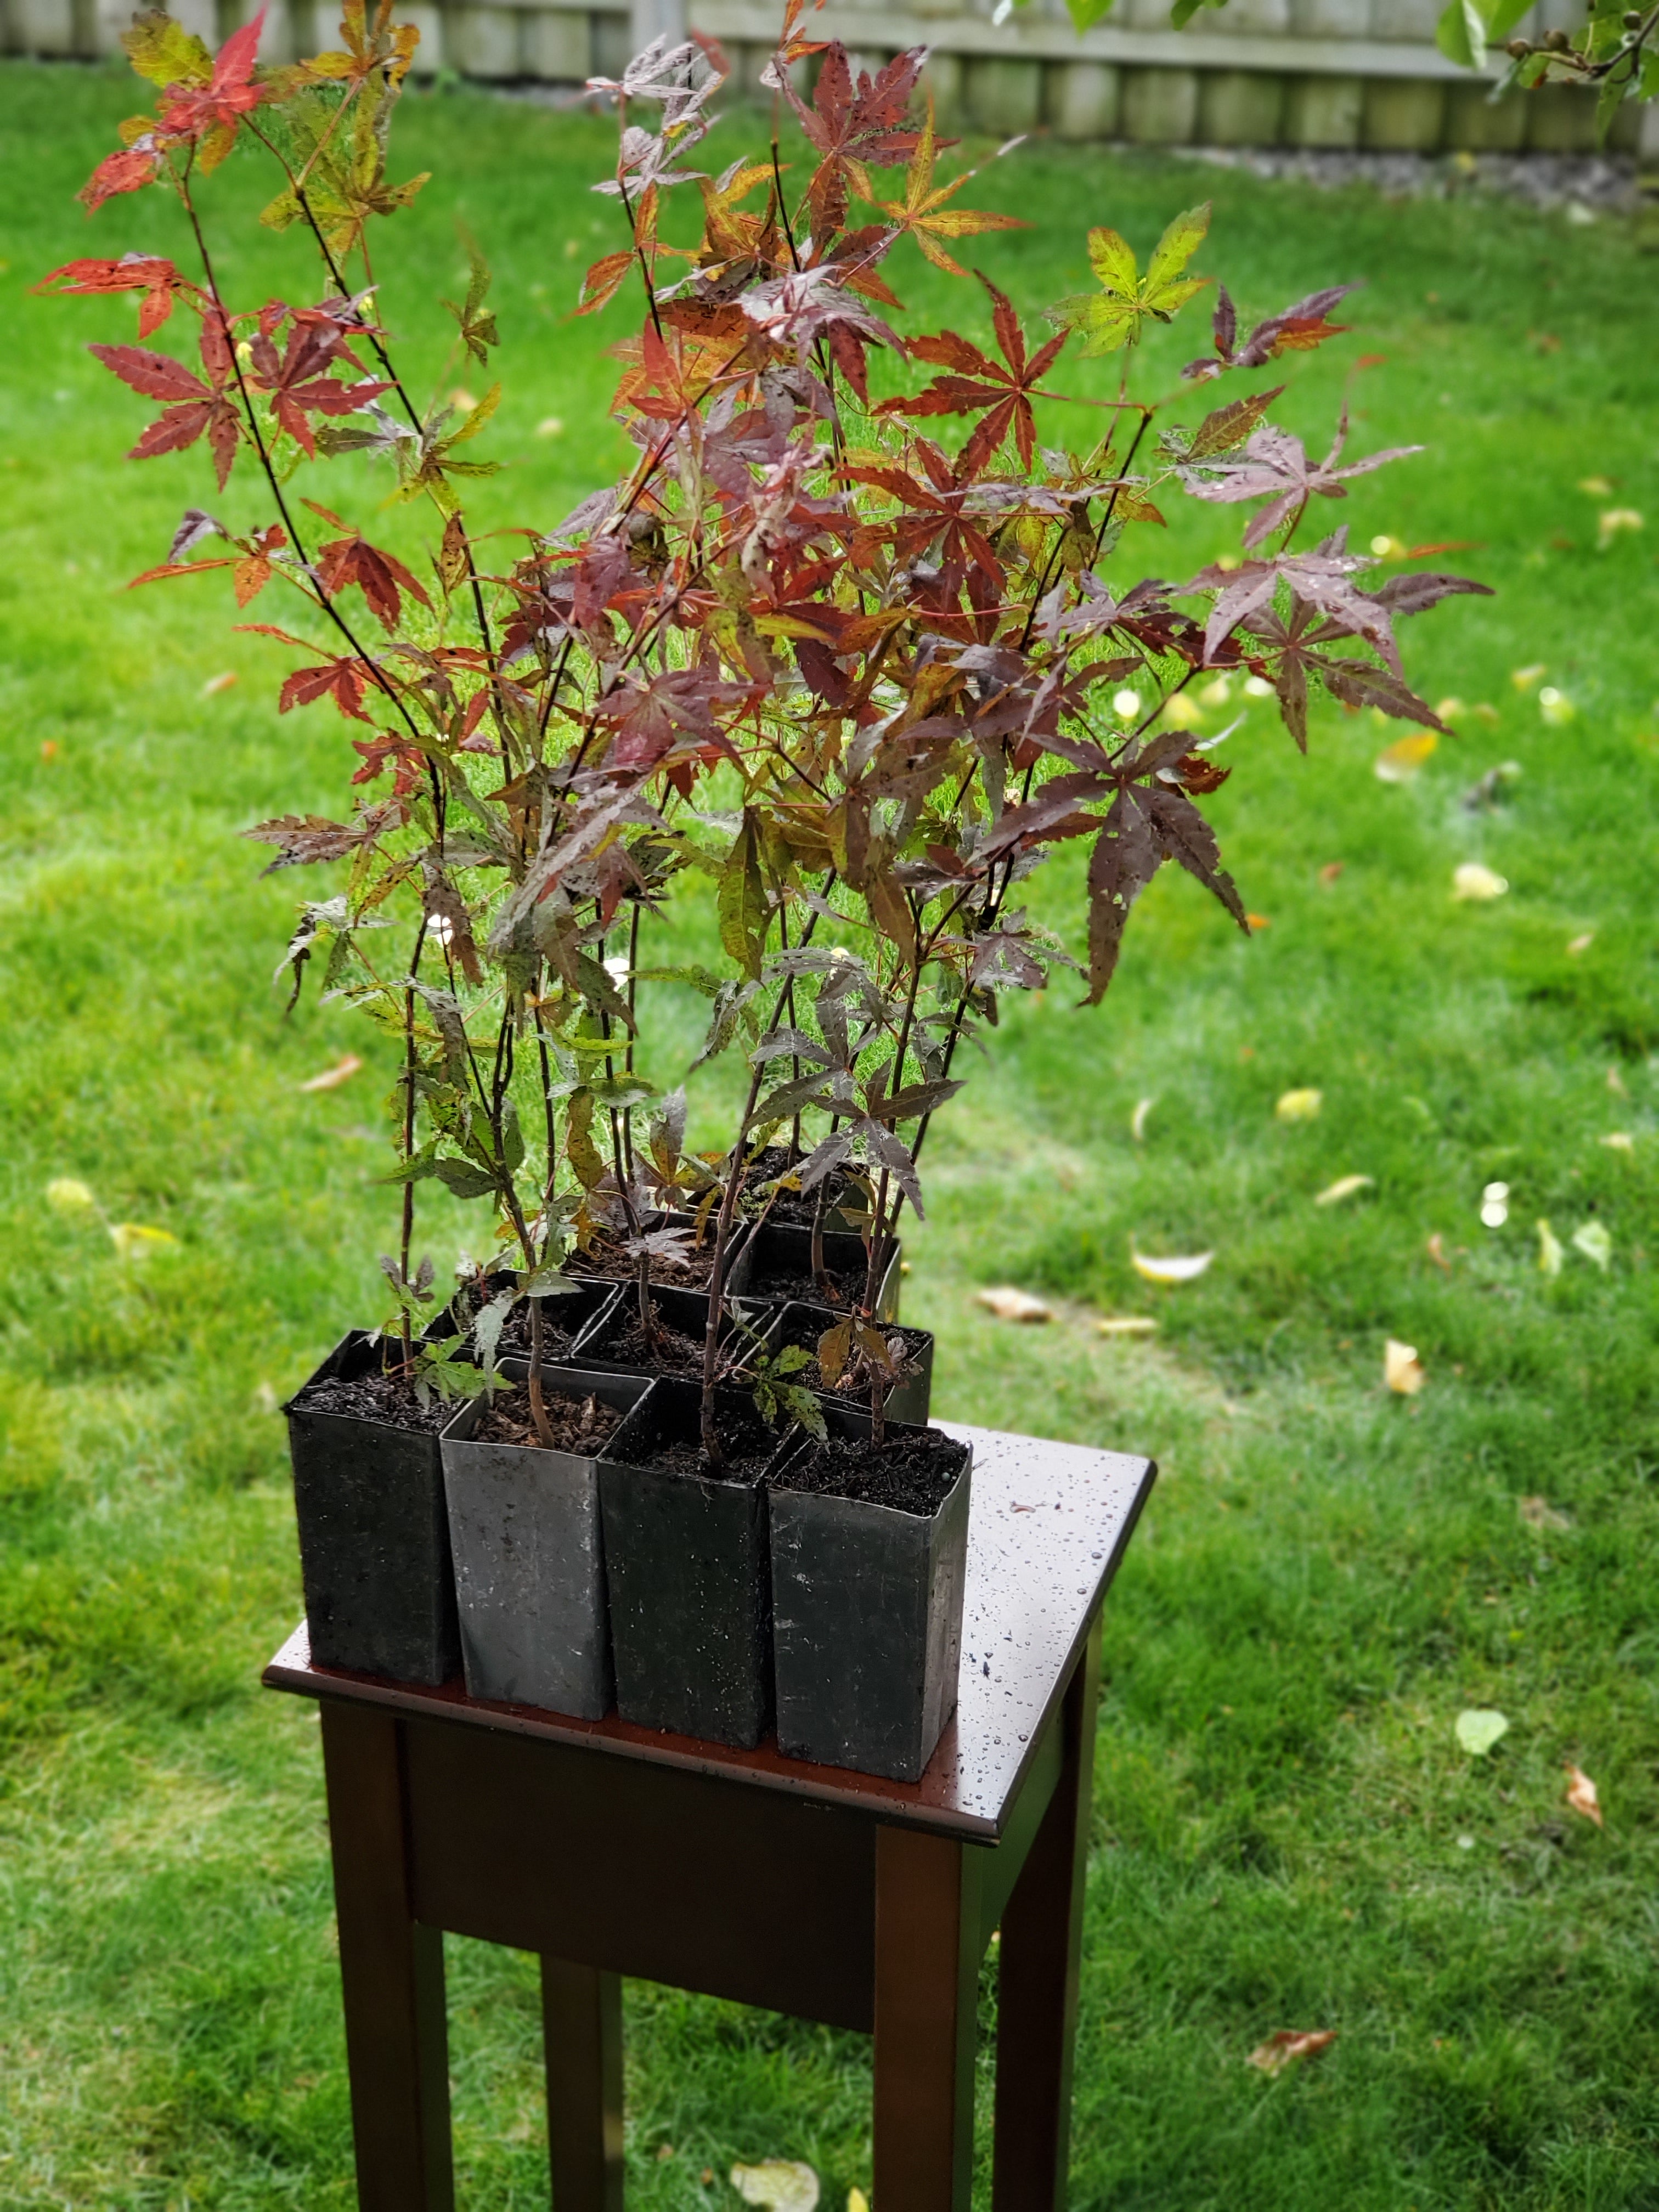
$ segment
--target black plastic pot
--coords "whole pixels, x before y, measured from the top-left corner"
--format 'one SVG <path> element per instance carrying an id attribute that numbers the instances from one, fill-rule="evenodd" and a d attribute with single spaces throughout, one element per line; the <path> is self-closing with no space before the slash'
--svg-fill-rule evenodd
<path id="1" fill-rule="evenodd" d="M 925 1425 L 929 1417 L 935 1340 L 929 1331 L 908 1328 L 902 1329 L 909 1370 L 889 1389 L 884 1411 L 891 1421 Z M 847 1316 L 822 1306 L 793 1301 L 782 1309 L 771 1339 L 774 1352 L 796 1344 L 816 1354 L 817 1342 L 827 1330 Z M 867 1401 L 867 1392 L 826 1389 L 814 1380 L 807 1385 L 833 1403 L 856 1406 Z M 805 1371 L 789 1378 L 796 1382 L 805 1379 Z"/>
<path id="2" fill-rule="evenodd" d="M 466 1686 L 475 1698 L 529 1705 L 587 1719 L 603 1718 L 612 1703 L 612 1677 L 599 1486 L 595 1455 L 473 1440 L 487 1402 L 480 1398 L 466 1404 L 442 1434 L 441 1449 Z M 597 1399 L 626 1414 L 650 1387 L 644 1377 L 544 1366 L 544 1389 L 549 1399 Z M 509 1359 L 503 1370 L 515 1382 L 525 1379 L 528 1363 Z"/>
<path id="3" fill-rule="evenodd" d="M 656 1375 L 663 1370 L 646 1365 L 641 1359 L 626 1358 L 616 1348 L 636 1322 L 638 1312 L 636 1294 L 633 1285 L 623 1285 L 614 1303 L 603 1308 L 576 1342 L 570 1355 L 573 1363 L 587 1368 L 632 1374 Z M 700 1350 L 696 1374 L 701 1376 L 701 1350 L 706 1334 L 709 1301 L 706 1292 L 653 1286 L 652 1295 L 654 1313 L 665 1326 L 694 1340 Z M 768 1335 L 774 1320 L 769 1307 L 763 1313 L 746 1306 L 744 1310 L 750 1326 Z M 732 1325 L 729 1319 L 722 1335 L 722 1346 L 729 1343 Z"/>
<path id="4" fill-rule="evenodd" d="M 785 1439 L 765 1465 L 737 1480 L 666 1469 L 658 1457 L 664 1445 L 696 1443 L 702 1395 L 695 1383 L 659 1379 L 607 1443 L 599 1463 L 618 1712 L 628 1722 L 744 1748 L 757 1744 L 770 1712 L 770 1607 L 764 1477 L 794 1445 Z M 748 1400 L 734 1391 L 720 1394 L 720 1422 L 755 1419 Z"/>
<path id="5" fill-rule="evenodd" d="M 765 1222 L 754 1230 L 727 1274 L 730 1295 L 757 1301 L 819 1303 L 811 1267 L 812 1238 L 810 1228 Z M 835 1285 L 852 1306 L 862 1299 L 867 1269 L 867 1255 L 862 1238 L 845 1231 L 826 1231 L 823 1239 L 825 1265 Z M 879 1284 L 876 1310 L 884 1318 L 896 1317 L 902 1251 L 896 1243 Z"/>
<path id="6" fill-rule="evenodd" d="M 780 1751 L 805 1759 L 914 1783 L 925 1771 L 956 1704 L 971 1484 L 971 1449 L 942 1437 L 940 1448 L 960 1454 L 960 1473 L 931 1518 L 840 1496 L 791 1490 L 790 1479 L 811 1457 L 810 1446 L 775 1474 L 769 1503 L 777 1735 Z M 832 1437 L 868 1437 L 869 1414 L 831 1403 L 824 1410 Z"/>
<path id="7" fill-rule="evenodd" d="M 303 1390 L 287 1407 L 301 1565 L 312 1655 L 314 1662 L 426 1685 L 444 1684 L 460 1670 L 460 1650 L 439 1435 L 302 1407 Z M 381 1364 L 383 1350 L 362 1331 L 349 1331 L 310 1379 L 360 1376 Z"/>

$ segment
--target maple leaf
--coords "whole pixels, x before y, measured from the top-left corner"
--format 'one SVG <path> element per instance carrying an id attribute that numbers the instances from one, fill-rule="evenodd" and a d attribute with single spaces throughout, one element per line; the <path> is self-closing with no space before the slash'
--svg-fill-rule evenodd
<path id="1" fill-rule="evenodd" d="M 1018 218 L 984 211 L 948 207 L 945 204 L 976 173 L 971 169 L 942 187 L 933 185 L 937 151 L 933 105 L 930 100 L 924 125 L 908 164 L 902 202 L 874 200 L 901 232 L 911 235 L 926 258 L 943 270 L 959 276 L 969 273 L 938 243 L 941 239 L 963 237 L 1000 229 L 1029 227 Z M 872 198 L 860 176 L 860 184 L 864 198 Z"/>
<path id="2" fill-rule="evenodd" d="M 250 343 L 252 386 L 270 396 L 273 415 L 279 428 L 292 435 L 308 458 L 315 459 L 317 449 L 308 413 L 339 417 L 356 411 L 392 387 L 386 380 L 368 380 L 348 385 L 327 374 L 341 360 L 357 366 L 346 342 L 353 326 L 323 308 L 294 313 L 283 352 L 279 356 L 272 337 L 276 324 L 289 310 L 278 308 L 264 311 L 258 331 Z"/>
<path id="3" fill-rule="evenodd" d="M 131 145 L 105 157 L 76 196 L 86 206 L 89 217 L 111 197 L 137 191 L 157 180 L 163 163 L 163 149 L 153 134 L 145 134 Z"/>
<path id="4" fill-rule="evenodd" d="M 1209 280 L 1186 278 L 1181 274 L 1208 230 L 1210 203 L 1178 215 L 1166 228 L 1141 276 L 1133 252 L 1118 233 L 1104 227 L 1090 231 L 1088 246 L 1091 262 L 1102 287 L 1101 294 L 1073 296 L 1048 311 L 1048 319 L 1064 329 L 1080 332 L 1087 357 L 1109 353 L 1136 342 L 1147 317 L 1166 323 Z"/>
<path id="5" fill-rule="evenodd" d="M 402 562 L 370 544 L 361 534 L 351 531 L 348 536 L 319 547 L 313 563 L 323 591 L 331 599 L 352 584 L 361 587 L 372 611 L 388 631 L 395 627 L 401 616 L 401 592 L 405 592 L 429 610 L 432 602 L 423 586 Z M 334 526 L 349 531 L 340 517 L 308 498 L 303 504 Z"/>
<path id="6" fill-rule="evenodd" d="M 907 349 L 912 356 L 955 372 L 938 379 L 915 398 L 884 401 L 876 411 L 915 416 L 980 413 L 983 416 L 963 449 L 962 466 L 975 472 L 988 462 L 1012 428 L 1023 465 L 1030 467 L 1035 447 L 1035 424 L 1030 397 L 1066 342 L 1066 332 L 1048 341 L 1028 362 L 1024 334 L 1009 299 L 981 272 L 981 278 L 994 301 L 994 325 L 1003 362 L 997 362 L 951 331 L 910 341 Z"/>
<path id="7" fill-rule="evenodd" d="M 1219 286 L 1213 320 L 1215 357 L 1202 356 L 1182 368 L 1182 378 L 1201 380 L 1214 377 L 1227 369 L 1255 368 L 1288 350 L 1311 350 L 1328 338 L 1343 333 L 1347 326 L 1333 325 L 1328 319 L 1330 309 L 1360 285 L 1350 283 L 1315 292 L 1257 325 L 1242 346 L 1236 346 L 1237 313 L 1224 285 Z"/>
<path id="8" fill-rule="evenodd" d="M 120 42 L 136 73 L 160 87 L 209 85 L 214 76 L 214 59 L 203 40 L 161 10 L 150 10 L 137 17 L 130 28 L 120 34 Z"/>
<path id="9" fill-rule="evenodd" d="M 1251 434 L 1237 459 L 1218 456 L 1182 468 L 1178 472 L 1188 493 L 1202 501 L 1231 503 L 1266 497 L 1269 504 L 1249 520 L 1243 543 L 1252 549 L 1301 512 L 1312 495 L 1346 499 L 1345 482 L 1424 449 L 1418 446 L 1384 449 L 1343 467 L 1337 466 L 1348 432 L 1348 416 L 1345 404 L 1333 444 L 1323 461 L 1310 461 L 1300 440 L 1273 425 L 1261 425 Z"/>
<path id="10" fill-rule="evenodd" d="M 137 290 L 144 294 L 139 306 L 138 334 L 141 339 L 150 337 L 171 315 L 175 293 L 200 299 L 199 289 L 179 272 L 170 259 L 131 252 L 117 260 L 83 258 L 60 266 L 30 289 L 38 294 L 58 284 L 62 294 L 107 294 Z"/>
<path id="11" fill-rule="evenodd" d="M 194 143 L 198 166 L 205 173 L 216 167 L 231 150 L 242 118 L 268 98 L 268 88 L 252 81 L 266 11 L 263 5 L 252 19 L 227 38 L 214 60 L 210 76 L 204 85 L 196 76 L 165 86 L 169 104 L 160 117 L 160 132 L 168 139 Z"/>
<path id="12" fill-rule="evenodd" d="M 495 313 L 483 306 L 491 284 L 491 273 L 474 240 L 464 231 L 463 237 L 468 256 L 470 272 L 469 287 L 464 306 L 445 298 L 441 304 L 457 319 L 462 344 L 482 367 L 487 367 L 489 349 L 500 343 Z"/>
<path id="13" fill-rule="evenodd" d="M 325 52 L 299 64 L 294 75 L 296 81 L 342 82 L 361 86 L 380 71 L 389 87 L 395 88 L 408 71 L 421 36 L 416 25 L 393 23 L 393 0 L 378 0 L 374 23 L 368 23 L 366 0 L 345 0 L 339 28 L 347 50 Z"/>
<path id="14" fill-rule="evenodd" d="M 315 815 L 289 815 L 262 823 L 239 834 L 245 838 L 277 847 L 279 855 L 262 872 L 266 876 L 288 867 L 337 860 L 378 838 L 386 829 L 399 827 L 406 818 L 406 809 L 395 799 L 364 809 L 352 823 L 340 823 Z"/>
<path id="15" fill-rule="evenodd" d="M 897 55 L 874 76 L 861 71 L 854 85 L 846 47 L 836 40 L 825 46 L 811 108 L 806 106 L 787 75 L 781 84 L 808 140 L 822 158 L 807 190 L 813 238 L 823 240 L 844 226 L 851 186 L 861 181 L 863 163 L 888 167 L 910 158 L 922 134 L 906 125 L 906 115 L 927 50 L 918 46 Z"/>
<path id="16" fill-rule="evenodd" d="M 148 427 L 127 458 L 146 459 L 188 447 L 206 432 L 213 453 L 218 484 L 222 489 L 229 475 L 241 428 L 240 412 L 225 393 L 223 374 L 219 369 L 217 325 L 209 321 L 204 325 L 200 345 L 213 382 L 205 383 L 175 359 L 139 347 L 94 344 L 88 349 L 130 387 L 143 395 L 167 402 L 164 413 Z"/>

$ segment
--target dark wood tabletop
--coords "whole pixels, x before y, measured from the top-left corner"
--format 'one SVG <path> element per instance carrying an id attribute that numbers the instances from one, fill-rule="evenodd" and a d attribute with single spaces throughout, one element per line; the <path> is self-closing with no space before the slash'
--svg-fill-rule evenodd
<path id="1" fill-rule="evenodd" d="M 266 1686 L 570 1744 L 585 1744 L 599 1753 L 727 1778 L 863 1812 L 883 1821 L 970 1840 L 994 1843 L 1131 1534 L 1156 1473 L 1146 1459 L 950 1423 L 937 1424 L 975 1449 L 957 1711 L 922 1779 L 906 1784 L 783 1757 L 770 1739 L 747 1752 L 635 1727 L 614 1716 L 590 1723 L 532 1708 L 470 1699 L 459 1680 L 434 1690 L 313 1665 L 303 1623 L 264 1670 Z"/>

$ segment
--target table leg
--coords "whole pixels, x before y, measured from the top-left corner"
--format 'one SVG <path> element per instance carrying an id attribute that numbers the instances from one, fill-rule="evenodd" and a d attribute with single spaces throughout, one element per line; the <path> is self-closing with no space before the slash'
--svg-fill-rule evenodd
<path id="1" fill-rule="evenodd" d="M 338 1933 L 360 2212 L 454 2212 L 441 1931 L 416 1923 L 411 1911 L 398 1723 L 388 1713 L 325 1698 L 320 1708 Z"/>
<path id="2" fill-rule="evenodd" d="M 877 1830 L 874 2029 L 874 2201 L 891 2212 L 969 2212 L 972 2184 L 975 2064 L 979 1935 L 979 1860 L 974 1848 L 934 1835 L 883 1826 Z"/>
<path id="3" fill-rule="evenodd" d="M 542 1954 L 541 1968 L 553 2212 L 623 2212 L 622 2016 L 620 1976 Z"/>
<path id="4" fill-rule="evenodd" d="M 1001 1918 L 993 2195 L 994 2212 L 1066 2212 L 1073 2068 L 1100 1657 L 1100 1622 L 1098 1615 L 1060 1710 L 1063 1768 L 1057 1786 Z"/>

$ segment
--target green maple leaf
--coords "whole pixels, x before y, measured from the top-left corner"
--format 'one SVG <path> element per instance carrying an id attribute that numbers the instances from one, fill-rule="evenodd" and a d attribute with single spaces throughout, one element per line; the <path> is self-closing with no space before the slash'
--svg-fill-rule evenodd
<path id="1" fill-rule="evenodd" d="M 1109 354 L 1137 341 L 1147 317 L 1166 322 L 1210 280 L 1184 277 L 1182 273 L 1208 230 L 1210 203 L 1178 215 L 1167 227 L 1141 276 L 1133 251 L 1116 231 L 1100 227 L 1089 233 L 1089 259 L 1102 286 L 1100 294 L 1070 297 L 1048 311 L 1048 320 L 1082 337 L 1085 355 Z"/>

